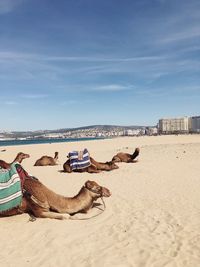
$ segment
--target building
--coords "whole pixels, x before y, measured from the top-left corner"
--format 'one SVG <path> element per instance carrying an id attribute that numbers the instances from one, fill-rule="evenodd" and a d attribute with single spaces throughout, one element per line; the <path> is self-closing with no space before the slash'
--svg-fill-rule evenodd
<path id="1" fill-rule="evenodd" d="M 189 131 L 189 118 L 187 117 L 183 117 L 179 118 L 163 119 L 161 119 L 159 120 L 159 124 L 158 125 L 159 129 L 159 133 L 164 134 L 171 134 L 176 133 L 174 134 L 183 133 L 188 133 Z"/>
<path id="2" fill-rule="evenodd" d="M 189 131 L 192 133 L 200 133 L 200 116 L 193 116 L 195 117 L 190 117 L 189 120 Z"/>
<path id="3" fill-rule="evenodd" d="M 140 130 L 142 129 L 127 129 L 125 130 L 124 131 L 124 136 L 136 136 L 140 134 Z"/>
<path id="4" fill-rule="evenodd" d="M 129 129 L 125 129 L 127 130 L 124 130 L 124 136 L 133 136 L 134 134 L 133 130 Z"/>
<path id="5" fill-rule="evenodd" d="M 146 135 L 157 135 L 158 133 L 158 128 L 156 127 L 146 127 L 145 132 Z"/>

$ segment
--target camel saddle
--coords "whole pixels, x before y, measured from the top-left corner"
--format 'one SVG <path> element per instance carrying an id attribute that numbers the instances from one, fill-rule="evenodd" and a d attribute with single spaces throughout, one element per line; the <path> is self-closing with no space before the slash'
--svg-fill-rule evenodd
<path id="1" fill-rule="evenodd" d="M 10 169 L 0 169 L 0 212 L 2 212 L 7 211 L 20 205 L 22 200 L 22 193 L 21 180 L 16 167 L 16 163 L 12 163 L 14 164 L 11 164 Z"/>
<path id="2" fill-rule="evenodd" d="M 70 161 L 70 167 L 73 169 L 71 170 L 83 169 L 89 167 L 91 164 L 90 160 L 90 156 L 88 151 L 86 148 L 82 151 L 75 151 L 69 152 L 68 157 Z"/>

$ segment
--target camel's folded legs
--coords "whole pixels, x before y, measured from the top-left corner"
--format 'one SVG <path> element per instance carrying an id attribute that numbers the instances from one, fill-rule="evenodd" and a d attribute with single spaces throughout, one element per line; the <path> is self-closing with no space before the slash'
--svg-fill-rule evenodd
<path id="1" fill-rule="evenodd" d="M 131 159 L 126 162 L 128 163 L 137 163 L 138 162 L 137 158 L 136 160 L 134 160 Z"/>
<path id="2" fill-rule="evenodd" d="M 13 208 L 13 209 L 6 211 L 0 214 L 0 217 L 11 216 L 21 214 L 23 213 L 21 212 L 20 211 L 18 208 Z"/>
<path id="3" fill-rule="evenodd" d="M 92 165 L 90 166 L 89 166 L 87 170 L 89 174 L 90 173 L 97 173 L 102 172 L 95 167 L 97 166 Z"/>
<path id="4" fill-rule="evenodd" d="M 70 215 L 68 214 L 61 214 L 56 212 L 48 211 L 43 211 L 38 214 L 35 214 L 36 217 L 44 218 L 57 219 L 63 220 L 65 219 L 69 219 L 70 217 Z"/>

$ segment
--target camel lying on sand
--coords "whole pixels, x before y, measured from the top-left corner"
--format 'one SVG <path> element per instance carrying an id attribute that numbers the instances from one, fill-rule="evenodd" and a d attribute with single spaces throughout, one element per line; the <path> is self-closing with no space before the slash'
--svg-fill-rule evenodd
<path id="1" fill-rule="evenodd" d="M 94 173 L 98 173 L 102 171 L 109 171 L 120 168 L 112 161 L 106 162 L 104 163 L 95 161 L 92 157 L 90 157 L 91 165 L 88 167 L 81 169 L 73 170 L 75 172 L 83 172 Z M 72 172 L 72 169 L 70 165 L 70 161 L 69 159 L 64 163 L 63 168 L 63 172 L 66 172 L 70 173 Z"/>
<path id="2" fill-rule="evenodd" d="M 87 181 L 76 196 L 72 197 L 65 197 L 55 193 L 40 182 L 39 180 L 28 177 L 26 178 L 24 183 L 25 195 L 23 196 L 23 200 L 20 207 L 1 213 L 0 216 L 8 216 L 26 213 L 32 214 L 36 217 L 42 218 L 63 219 L 69 219 L 71 215 L 81 212 L 82 213 L 87 213 L 88 210 L 92 208 L 93 202 L 99 198 L 106 197 L 110 197 L 111 195 L 110 191 L 105 187 L 99 186 L 96 182 L 92 181 Z"/>
<path id="3" fill-rule="evenodd" d="M 115 155 L 112 159 L 113 162 L 119 162 L 134 163 L 138 161 L 134 159 L 139 155 L 140 149 L 138 148 L 136 148 L 133 154 L 123 153 L 121 152 Z"/>
<path id="4" fill-rule="evenodd" d="M 52 166 L 57 165 L 58 157 L 58 152 L 55 152 L 55 154 L 54 158 L 49 156 L 43 156 L 35 162 L 34 166 L 48 166 L 48 165 Z"/>
<path id="5" fill-rule="evenodd" d="M 11 164 L 14 162 L 22 163 L 20 162 L 24 161 L 22 160 L 30 157 L 30 155 L 28 154 L 26 154 L 22 152 L 19 152 L 16 157 L 13 161 L 12 163 L 8 163 L 3 160 L 0 160 L 0 167 L 4 169 L 9 169 Z"/>

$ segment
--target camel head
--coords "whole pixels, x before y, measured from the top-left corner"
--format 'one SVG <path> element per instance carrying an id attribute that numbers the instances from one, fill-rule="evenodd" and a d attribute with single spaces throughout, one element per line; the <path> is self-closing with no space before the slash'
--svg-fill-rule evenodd
<path id="1" fill-rule="evenodd" d="M 21 163 L 23 159 L 29 158 L 31 156 L 28 154 L 26 154 L 22 152 L 19 152 L 16 157 L 14 161 L 14 162 L 18 161 L 17 162 Z"/>
<path id="2" fill-rule="evenodd" d="M 57 161 L 58 157 L 58 152 L 55 152 L 54 160 L 55 158 Z"/>
<path id="3" fill-rule="evenodd" d="M 94 181 L 90 181 L 88 180 L 85 184 L 85 188 L 86 188 L 90 191 L 98 195 L 98 197 L 109 197 L 111 196 L 111 192 L 105 187 L 103 187 L 99 185 Z"/>
<path id="4" fill-rule="evenodd" d="M 111 170 L 116 169 L 120 168 L 118 167 L 120 166 L 116 165 L 114 161 L 110 161 L 105 163 L 110 167 Z"/>

